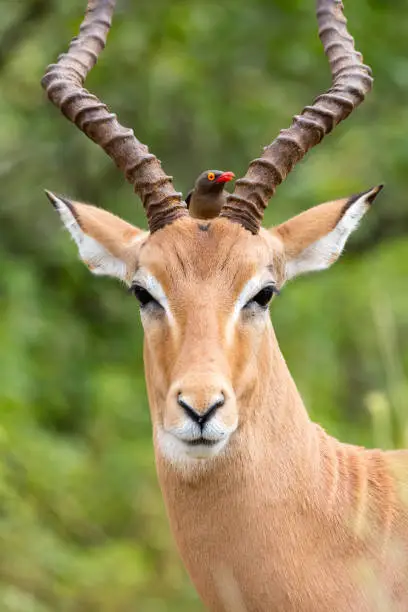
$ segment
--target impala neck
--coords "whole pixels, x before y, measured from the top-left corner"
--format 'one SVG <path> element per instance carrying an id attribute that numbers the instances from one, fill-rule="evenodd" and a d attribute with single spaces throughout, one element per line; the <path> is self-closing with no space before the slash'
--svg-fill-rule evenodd
<path id="1" fill-rule="evenodd" d="M 200 465 L 186 466 L 185 471 L 173 466 L 164 460 L 156 446 L 156 456 L 158 475 L 173 535 L 190 576 L 208 608 L 212 610 L 244 610 L 247 606 L 239 605 L 241 588 L 252 603 L 251 610 L 260 609 L 257 594 L 266 580 L 275 580 L 275 589 L 281 588 L 276 576 L 292 566 L 287 565 L 286 544 L 282 534 L 298 531 L 305 502 L 317 507 L 321 498 L 318 490 L 320 464 L 317 428 L 310 420 L 278 346 L 272 328 L 264 336 L 264 346 L 260 352 L 257 381 L 248 397 L 238 397 L 241 422 L 223 454 Z M 247 568 L 252 567 L 254 558 L 268 559 L 273 548 L 272 567 L 266 564 L 254 578 Z M 237 603 L 231 594 L 224 598 L 226 584 L 239 584 Z"/>

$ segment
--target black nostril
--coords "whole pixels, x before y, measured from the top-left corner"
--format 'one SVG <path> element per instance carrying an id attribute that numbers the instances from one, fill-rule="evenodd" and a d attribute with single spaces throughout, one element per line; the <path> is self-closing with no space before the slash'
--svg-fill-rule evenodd
<path id="1" fill-rule="evenodd" d="M 183 398 L 181 392 L 179 392 L 177 398 L 177 403 L 182 407 L 185 412 L 195 420 L 198 415 L 196 414 L 194 410 Z"/>
<path id="2" fill-rule="evenodd" d="M 215 412 L 218 408 L 222 407 L 225 403 L 225 396 L 223 392 L 221 392 L 220 395 L 219 399 L 212 404 L 208 409 L 207 414 L 211 412 Z"/>
<path id="3" fill-rule="evenodd" d="M 218 408 L 222 407 L 225 403 L 225 396 L 223 392 L 221 392 L 219 399 L 209 406 L 207 410 L 203 413 L 199 413 L 194 410 L 183 398 L 181 392 L 179 392 L 177 397 L 177 401 L 179 405 L 183 408 L 188 417 L 201 426 L 203 426 L 206 422 L 215 412 Z"/>

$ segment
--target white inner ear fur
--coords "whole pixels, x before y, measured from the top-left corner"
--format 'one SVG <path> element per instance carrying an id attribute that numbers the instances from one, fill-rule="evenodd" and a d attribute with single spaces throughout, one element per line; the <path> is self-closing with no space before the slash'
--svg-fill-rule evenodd
<path id="1" fill-rule="evenodd" d="M 63 200 L 55 197 L 53 203 L 64 225 L 71 235 L 78 247 L 79 253 L 81 258 L 93 274 L 98 275 L 106 275 L 115 277 L 123 281 L 126 279 L 126 267 L 125 263 L 108 252 L 104 246 L 83 231 L 69 207 Z"/>
<path id="2" fill-rule="evenodd" d="M 349 236 L 358 226 L 361 219 L 370 207 L 368 199 L 372 194 L 372 190 L 364 194 L 351 204 L 338 223 L 332 231 L 307 247 L 295 257 L 286 262 L 286 276 L 288 280 L 299 275 L 328 268 L 338 259 L 342 252 Z"/>

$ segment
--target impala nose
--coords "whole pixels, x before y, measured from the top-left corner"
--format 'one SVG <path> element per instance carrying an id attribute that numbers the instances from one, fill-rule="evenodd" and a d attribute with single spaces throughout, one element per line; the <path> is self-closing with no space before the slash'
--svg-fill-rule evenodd
<path id="1" fill-rule="evenodd" d="M 183 394 L 179 391 L 177 398 L 177 402 L 184 411 L 188 417 L 196 423 L 202 428 L 209 419 L 214 415 L 217 410 L 225 404 L 225 396 L 223 392 L 221 392 L 215 396 L 212 397 L 208 405 L 200 412 L 195 409 Z"/>

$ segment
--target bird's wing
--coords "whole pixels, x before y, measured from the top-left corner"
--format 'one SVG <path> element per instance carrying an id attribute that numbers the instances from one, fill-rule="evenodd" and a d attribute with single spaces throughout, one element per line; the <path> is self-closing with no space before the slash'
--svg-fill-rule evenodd
<path id="1" fill-rule="evenodd" d="M 194 190 L 192 190 L 194 189 L 190 190 L 185 199 L 186 205 L 187 203 L 187 208 L 189 208 L 191 198 Z"/>

